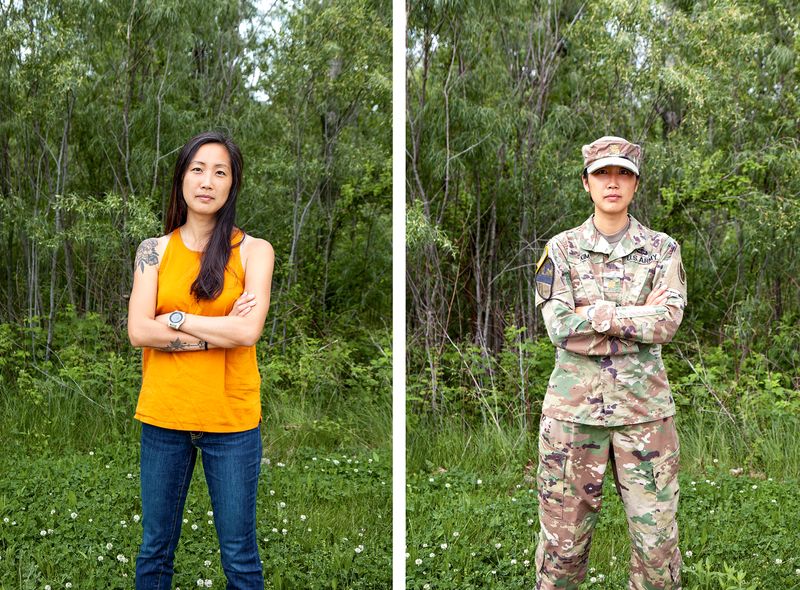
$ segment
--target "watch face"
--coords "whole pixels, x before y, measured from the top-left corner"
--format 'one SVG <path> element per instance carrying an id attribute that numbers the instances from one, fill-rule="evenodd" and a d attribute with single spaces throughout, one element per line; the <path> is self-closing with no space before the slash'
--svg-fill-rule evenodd
<path id="1" fill-rule="evenodd" d="M 170 313 L 169 320 L 170 322 L 175 323 L 179 322 L 182 319 L 183 315 L 181 312 L 177 311 Z"/>

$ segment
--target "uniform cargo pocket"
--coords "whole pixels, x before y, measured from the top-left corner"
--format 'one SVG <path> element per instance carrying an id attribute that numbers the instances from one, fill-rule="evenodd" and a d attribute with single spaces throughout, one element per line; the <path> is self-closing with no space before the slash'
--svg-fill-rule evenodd
<path id="1" fill-rule="evenodd" d="M 652 460 L 653 476 L 656 497 L 654 505 L 655 512 L 654 517 L 659 529 L 670 527 L 675 521 L 679 495 L 678 473 L 679 465 L 679 449 Z"/>
<path id="2" fill-rule="evenodd" d="M 537 483 L 540 506 L 540 516 L 561 520 L 563 516 L 566 483 L 567 453 L 551 444 L 547 439 L 545 434 L 541 434 L 539 440 L 539 464 L 537 474 Z"/>

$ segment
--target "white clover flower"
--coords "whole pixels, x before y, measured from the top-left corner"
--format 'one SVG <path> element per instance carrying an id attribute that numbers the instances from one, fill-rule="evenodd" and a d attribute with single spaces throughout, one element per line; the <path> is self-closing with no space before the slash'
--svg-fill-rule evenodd
<path id="1" fill-rule="evenodd" d="M 528 549 L 524 549 L 523 552 L 524 555 L 527 555 L 528 553 Z"/>
<path id="2" fill-rule="evenodd" d="M 495 544 L 495 548 L 498 549 L 500 549 L 502 546 L 502 544 L 498 542 L 498 543 Z"/>
<path id="3" fill-rule="evenodd" d="M 795 571 L 796 576 L 797 575 L 800 575 L 800 568 L 797 568 Z"/>
<path id="4" fill-rule="evenodd" d="M 110 542 L 106 544 L 106 549 L 110 551 L 111 550 L 113 549 L 113 544 Z"/>
<path id="5" fill-rule="evenodd" d="M 117 561 L 118 561 L 122 563 L 126 563 L 129 561 L 127 557 L 126 557 L 122 554 L 118 554 L 116 557 Z"/>
<path id="6" fill-rule="evenodd" d="M 199 587 L 203 587 L 204 583 L 204 581 L 201 577 L 200 579 L 197 579 L 196 584 Z"/>
<path id="7" fill-rule="evenodd" d="M 72 588 L 72 583 L 70 582 L 66 582 L 65 584 L 65 588 L 69 589 Z"/>
<path id="8" fill-rule="evenodd" d="M 205 560 L 204 562 L 204 566 L 207 567 L 211 566 L 211 561 L 209 560 Z"/>
<path id="9" fill-rule="evenodd" d="M 441 545 L 440 543 L 440 548 L 443 550 L 447 549 L 448 546 L 447 543 L 442 543 Z"/>
<path id="10" fill-rule="evenodd" d="M 196 523 L 194 523 L 191 525 L 191 529 L 195 531 L 198 530 L 199 527 L 198 526 Z"/>
<path id="11" fill-rule="evenodd" d="M 209 519 L 207 522 L 207 524 L 212 525 L 213 523 L 213 521 Z"/>
<path id="12" fill-rule="evenodd" d="M 56 511 L 55 509 L 51 509 L 50 514 L 53 515 L 57 512 Z"/>
<path id="13" fill-rule="evenodd" d="M 755 490 L 759 487 L 758 486 L 754 484 L 754 485 L 751 486 L 753 490 Z"/>
<path id="14" fill-rule="evenodd" d="M 208 588 L 212 587 L 213 583 L 211 579 L 208 579 L 204 580 L 204 585 L 207 589 Z"/>
<path id="15" fill-rule="evenodd" d="M 529 560 L 525 560 L 523 563 L 523 564 L 525 567 L 529 567 L 530 566 L 530 562 Z"/>
<path id="16" fill-rule="evenodd" d="M 307 516 L 303 514 L 300 515 L 300 520 L 303 521 L 305 521 L 307 518 Z"/>
<path id="17" fill-rule="evenodd" d="M 273 527 L 271 530 L 273 533 L 277 533 L 278 531 L 278 529 Z"/>
<path id="18" fill-rule="evenodd" d="M 213 517 L 213 511 L 207 511 L 207 516 L 212 517 Z"/>
<path id="19" fill-rule="evenodd" d="M 693 552 L 691 550 L 687 550 L 685 553 L 685 555 L 687 558 L 691 558 L 693 556 Z"/>
<path id="20" fill-rule="evenodd" d="M 713 463 L 718 463 L 718 459 L 716 458 L 714 458 L 713 461 Z"/>
<path id="21" fill-rule="evenodd" d="M 138 514 L 134 514 L 132 518 L 132 520 L 136 523 L 138 523 L 139 522 L 141 517 Z"/>
<path id="22" fill-rule="evenodd" d="M 47 531 L 45 530 L 41 530 L 40 533 L 40 535 L 44 537 L 45 536 L 47 535 Z"/>
<path id="23" fill-rule="evenodd" d="M 99 555 L 97 558 L 98 561 L 101 562 L 104 560 L 104 556 L 103 555 Z"/>
<path id="24" fill-rule="evenodd" d="M 183 524 L 188 524 L 189 520 L 188 522 L 188 519 L 184 518 L 183 520 Z"/>
<path id="25" fill-rule="evenodd" d="M 280 503 L 279 501 L 279 508 L 285 508 L 286 506 L 285 502 L 281 501 Z"/>
<path id="26" fill-rule="evenodd" d="M 127 479 L 131 479 L 133 478 L 133 474 L 131 473 L 127 473 Z"/>
<path id="27" fill-rule="evenodd" d="M 776 558 L 774 561 L 775 564 L 777 565 L 781 565 L 783 562 L 784 561 L 780 558 Z"/>
<path id="28" fill-rule="evenodd" d="M 44 590 L 51 590 L 51 586 L 48 584 L 49 585 L 45 585 Z"/>
<path id="29" fill-rule="evenodd" d="M 285 535 L 288 533 L 288 530 L 284 528 L 284 529 L 281 530 L 281 532 L 284 536 Z"/>
<path id="30" fill-rule="evenodd" d="M 427 548 L 428 546 L 428 544 L 427 543 L 423 543 L 422 546 L 423 548 Z"/>
<path id="31" fill-rule="evenodd" d="M 476 556 L 476 552 L 471 552 L 471 556 L 474 557 Z"/>
<path id="32" fill-rule="evenodd" d="M 364 547 L 363 545 L 358 545 L 360 546 L 355 547 L 354 552 L 355 550 L 355 553 L 359 554 L 363 551 Z"/>
<path id="33" fill-rule="evenodd" d="M 276 463 L 277 467 L 285 467 L 285 464 L 281 462 L 278 462 Z"/>
<path id="34" fill-rule="evenodd" d="M 312 457 L 312 461 L 316 461 L 318 460 L 317 457 Z"/>
<path id="35" fill-rule="evenodd" d="M 270 496 L 274 496 L 275 495 L 275 491 L 273 490 L 269 490 L 269 494 Z"/>
<path id="36" fill-rule="evenodd" d="M 79 515 L 75 512 L 71 512 L 70 516 L 72 519 L 76 519 L 78 516 Z"/>
<path id="37" fill-rule="evenodd" d="M 515 559 L 511 559 L 510 562 L 511 565 L 515 565 L 517 564 L 517 560 Z"/>
<path id="38" fill-rule="evenodd" d="M 481 479 L 477 479 L 476 483 L 477 485 L 481 485 L 482 484 L 482 480 Z"/>
<path id="39" fill-rule="evenodd" d="M 94 456 L 95 452 L 94 454 L 94 451 L 89 451 L 89 455 L 92 456 Z"/>
<path id="40" fill-rule="evenodd" d="M 3 520 L 4 523 L 9 523 L 10 520 L 9 517 L 4 517 Z"/>
<path id="41" fill-rule="evenodd" d="M 460 533 L 458 531 L 454 531 L 452 534 L 452 536 L 457 538 L 458 536 L 459 538 Z"/>
<path id="42" fill-rule="evenodd" d="M 430 590 L 431 587 L 429 583 L 427 583 L 423 586 L 423 590 Z"/>
<path id="43" fill-rule="evenodd" d="M 449 489 L 451 486 L 451 484 L 449 483 L 445 483 L 445 488 Z"/>
<path id="44" fill-rule="evenodd" d="M 591 577 L 590 578 L 590 583 L 593 584 L 597 582 L 597 577 L 593 576 Z"/>
<path id="45" fill-rule="evenodd" d="M 415 560 L 415 564 L 418 565 L 418 566 L 422 564 L 422 559 L 418 558 L 416 559 Z"/>
<path id="46" fill-rule="evenodd" d="M 430 483 L 433 483 L 434 482 L 434 478 L 432 477 L 430 477 L 429 480 Z"/>

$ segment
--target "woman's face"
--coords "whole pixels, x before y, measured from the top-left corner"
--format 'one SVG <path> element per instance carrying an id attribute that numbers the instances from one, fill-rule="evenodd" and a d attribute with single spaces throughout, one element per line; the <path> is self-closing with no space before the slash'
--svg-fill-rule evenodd
<path id="1" fill-rule="evenodd" d="M 229 153 L 223 145 L 218 143 L 208 143 L 201 146 L 196 152 L 185 171 L 182 183 L 183 196 L 189 210 L 202 215 L 214 215 L 224 205 L 228 198 L 232 184 L 232 171 Z"/>
<path id="2" fill-rule="evenodd" d="M 610 214 L 615 214 L 626 212 L 638 187 L 638 178 L 631 170 L 618 166 L 606 166 L 598 169 L 582 178 L 585 190 L 589 192 L 597 210 Z"/>

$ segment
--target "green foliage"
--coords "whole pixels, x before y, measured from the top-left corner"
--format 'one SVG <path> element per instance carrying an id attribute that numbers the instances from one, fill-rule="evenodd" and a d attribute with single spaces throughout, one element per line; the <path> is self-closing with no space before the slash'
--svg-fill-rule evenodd
<path id="1" fill-rule="evenodd" d="M 782 415 L 797 414 L 799 313 L 797 242 L 800 238 L 800 150 L 797 143 L 800 17 L 796 4 L 770 0 L 725 0 L 713 2 L 555 2 L 417 2 L 410 7 L 407 58 L 408 104 L 409 378 L 411 407 L 487 421 L 502 414 L 511 423 L 544 393 L 545 365 L 527 371 L 531 392 L 514 404 L 514 394 L 524 390 L 512 368 L 536 356 L 520 350 L 513 326 L 525 327 L 525 340 L 538 341 L 545 333 L 533 301 L 533 268 L 548 238 L 585 220 L 592 209 L 580 183 L 581 146 L 604 134 L 621 135 L 644 145 L 643 175 L 631 211 L 640 221 L 679 240 L 687 274 L 689 302 L 675 348 L 683 353 L 680 362 L 671 362 L 669 348 L 664 352 L 681 404 L 703 412 L 729 410 L 737 425 L 755 420 L 763 426 L 772 408 Z"/>

